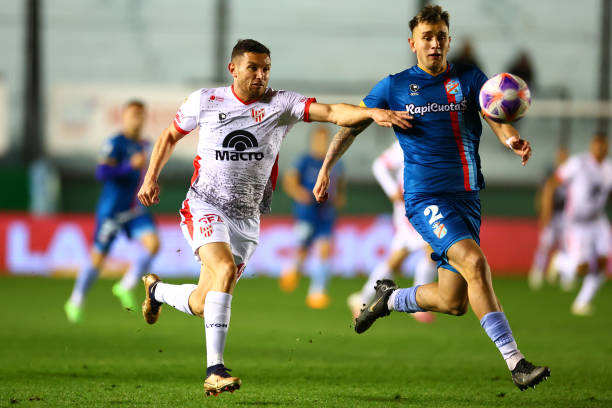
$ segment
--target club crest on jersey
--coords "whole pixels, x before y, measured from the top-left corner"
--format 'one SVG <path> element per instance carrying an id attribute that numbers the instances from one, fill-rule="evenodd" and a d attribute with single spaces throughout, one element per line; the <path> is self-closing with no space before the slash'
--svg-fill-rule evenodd
<path id="1" fill-rule="evenodd" d="M 410 95 L 413 96 L 418 96 L 419 94 L 418 92 L 419 88 L 418 84 L 411 84 L 410 83 L 409 88 L 411 92 Z"/>
<path id="2" fill-rule="evenodd" d="M 255 160 L 259 161 L 263 159 L 265 153 L 259 152 L 247 152 L 246 150 L 258 147 L 258 143 L 257 140 L 253 134 L 245 130 L 237 130 L 228 134 L 224 139 L 222 143 L 223 150 L 216 150 L 216 160 L 243 161 L 248 161 Z"/>
<path id="3" fill-rule="evenodd" d="M 227 118 L 227 114 L 222 112 L 220 114 L 219 112 L 218 118 L 219 116 L 219 121 L 222 121 L 226 119 Z"/>
<path id="4" fill-rule="evenodd" d="M 265 113 L 265 108 L 257 109 L 252 108 L 251 110 L 251 114 L 257 123 L 261 122 L 263 120 Z"/>
<path id="5" fill-rule="evenodd" d="M 460 85 L 460 83 L 455 79 L 450 79 L 445 82 L 445 86 L 447 94 L 457 95 L 460 91 L 461 90 Z"/>
<path id="6" fill-rule="evenodd" d="M 440 239 L 442 239 L 447 233 L 448 232 L 444 224 L 443 224 L 439 222 L 435 222 L 432 226 L 432 229 L 435 235 Z"/>

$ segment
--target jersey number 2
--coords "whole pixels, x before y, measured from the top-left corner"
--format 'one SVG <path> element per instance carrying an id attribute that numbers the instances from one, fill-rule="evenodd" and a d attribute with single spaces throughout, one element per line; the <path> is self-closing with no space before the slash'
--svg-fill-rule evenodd
<path id="1" fill-rule="evenodd" d="M 434 205 L 429 205 L 431 206 L 426 207 L 424 211 L 424 216 L 428 216 L 431 214 L 429 221 L 430 226 L 432 224 L 436 221 L 444 217 L 442 213 L 439 210 L 438 206 Z"/>

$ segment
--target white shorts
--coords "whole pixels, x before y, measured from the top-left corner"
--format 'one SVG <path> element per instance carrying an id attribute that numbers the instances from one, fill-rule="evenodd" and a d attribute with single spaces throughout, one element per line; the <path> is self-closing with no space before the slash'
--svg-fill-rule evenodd
<path id="1" fill-rule="evenodd" d="M 406 249 L 411 252 L 424 248 L 426 246 L 426 242 L 422 238 L 420 234 L 415 230 L 405 215 L 404 202 L 394 203 L 393 220 L 395 231 L 391 244 L 391 250 L 393 251 L 405 248 Z"/>
<path id="2" fill-rule="evenodd" d="M 565 220 L 563 214 L 560 213 L 553 216 L 549 224 L 542 228 L 539 237 L 539 244 L 538 242 L 539 249 L 549 251 L 556 248 L 558 249 L 562 249 L 564 237 L 564 232 Z"/>
<path id="3" fill-rule="evenodd" d="M 183 202 L 180 212 L 181 218 L 180 224 L 183 234 L 191 247 L 197 261 L 201 262 L 198 251 L 201 246 L 215 242 L 224 242 L 229 244 L 233 255 L 235 264 L 239 267 L 239 276 L 258 245 L 260 228 L 259 218 L 233 219 L 227 216 L 221 211 L 205 202 L 187 198 Z"/>
<path id="4" fill-rule="evenodd" d="M 586 222 L 569 222 L 566 227 L 565 234 L 565 249 L 568 256 L 578 265 L 590 262 L 599 257 L 608 257 L 610 249 L 610 224 L 605 216 L 592 221 Z"/>

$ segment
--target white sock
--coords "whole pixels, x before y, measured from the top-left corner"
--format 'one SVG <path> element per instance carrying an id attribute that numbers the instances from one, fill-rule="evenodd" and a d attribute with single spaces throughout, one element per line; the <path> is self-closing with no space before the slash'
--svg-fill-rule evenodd
<path id="1" fill-rule="evenodd" d="M 374 289 L 377 280 L 380 280 L 391 277 L 391 271 L 387 263 L 388 262 L 382 262 L 373 270 L 363 288 L 362 287 L 361 295 L 362 303 L 367 304 L 374 298 L 375 294 L 375 289 Z"/>
<path id="2" fill-rule="evenodd" d="M 387 302 L 387 306 L 389 311 L 394 311 L 395 309 L 395 300 L 399 289 L 397 289 L 393 291 L 389 298 Z"/>
<path id="3" fill-rule="evenodd" d="M 197 285 L 189 284 L 177 285 L 160 282 L 156 286 L 154 292 L 155 300 L 165 303 L 180 311 L 190 315 L 194 315 L 189 306 L 189 296 L 197 287 Z"/>
<path id="4" fill-rule="evenodd" d="M 585 276 L 582 286 L 574 302 L 574 304 L 582 306 L 589 304 L 599 289 L 605 281 L 605 275 L 603 271 L 598 273 L 590 273 Z"/>
<path id="5" fill-rule="evenodd" d="M 519 361 L 525 357 L 522 354 L 518 349 L 516 341 L 513 341 L 509 343 L 502 346 L 498 348 L 500 352 L 505 360 L 510 371 L 514 370 L 514 369 Z"/>
<path id="6" fill-rule="evenodd" d="M 209 291 L 205 299 L 204 312 L 206 343 L 207 367 L 219 364 L 224 364 L 223 356 L 230 319 L 232 295 L 223 292 Z"/>
<path id="7" fill-rule="evenodd" d="M 423 285 L 435 281 L 436 276 L 437 272 L 436 264 L 431 261 L 428 255 L 424 255 L 417 264 L 415 269 L 414 280 L 413 286 Z"/>
<path id="8" fill-rule="evenodd" d="M 559 272 L 560 284 L 564 290 L 570 290 L 575 280 L 577 271 L 578 263 L 570 257 L 563 253 L 559 253 L 555 259 L 555 265 Z"/>

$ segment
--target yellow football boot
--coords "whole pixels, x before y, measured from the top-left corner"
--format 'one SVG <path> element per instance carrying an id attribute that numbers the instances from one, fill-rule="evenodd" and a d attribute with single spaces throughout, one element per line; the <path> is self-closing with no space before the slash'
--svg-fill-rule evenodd
<path id="1" fill-rule="evenodd" d="M 218 396 L 220 393 L 229 391 L 233 393 L 234 391 L 239 389 L 241 385 L 241 378 L 231 376 L 228 372 L 229 370 L 221 364 L 215 367 L 205 380 L 204 385 L 204 389 L 207 396 Z"/>
<path id="2" fill-rule="evenodd" d="M 328 307 L 330 303 L 330 297 L 326 293 L 320 292 L 315 292 L 313 293 L 309 293 L 306 298 L 306 302 L 307 306 L 313 309 L 324 309 Z"/>
<path id="3" fill-rule="evenodd" d="M 291 270 L 283 271 L 279 279 L 279 285 L 280 289 L 284 291 L 289 293 L 294 291 L 297 287 L 299 282 L 300 276 L 299 272 L 294 268 L 289 269 Z"/>
<path id="4" fill-rule="evenodd" d="M 152 294 L 152 290 L 157 283 L 161 279 L 155 274 L 148 274 L 142 277 L 144 285 L 145 291 L 145 299 L 142 305 L 142 313 L 145 320 L 148 324 L 154 324 L 158 320 L 161 309 L 162 303 L 155 300 Z"/>

